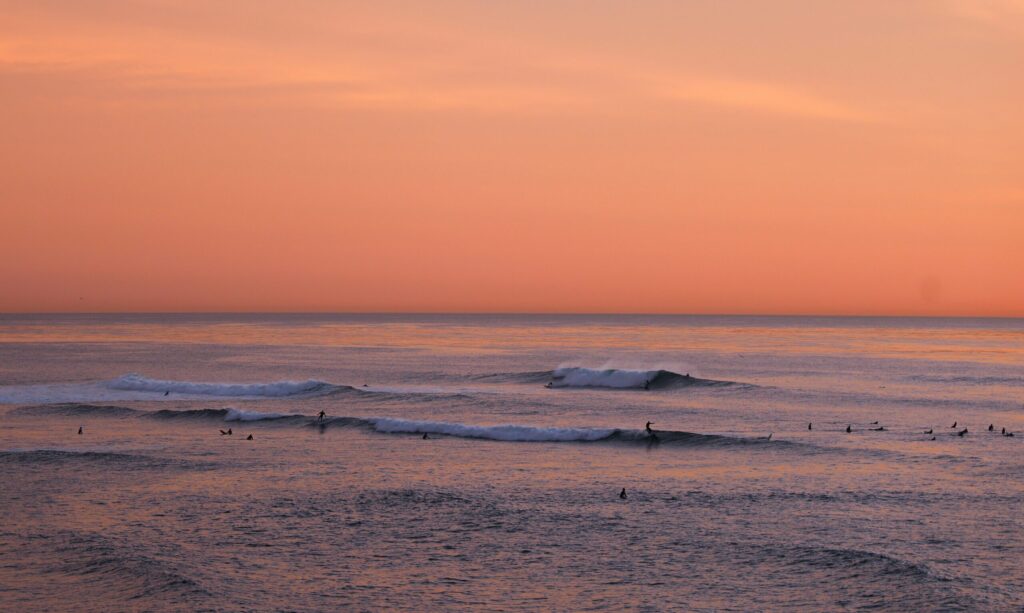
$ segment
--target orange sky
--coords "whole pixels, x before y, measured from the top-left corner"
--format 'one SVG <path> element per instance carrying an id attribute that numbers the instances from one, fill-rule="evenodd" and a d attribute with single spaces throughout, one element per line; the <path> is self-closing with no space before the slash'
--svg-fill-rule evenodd
<path id="1" fill-rule="evenodd" d="M 750 1 L 346 2 L 312 1 L 221 3 L 0 0 L 0 311 L 516 311 L 1024 315 L 1024 0 L 832 2 Z"/>

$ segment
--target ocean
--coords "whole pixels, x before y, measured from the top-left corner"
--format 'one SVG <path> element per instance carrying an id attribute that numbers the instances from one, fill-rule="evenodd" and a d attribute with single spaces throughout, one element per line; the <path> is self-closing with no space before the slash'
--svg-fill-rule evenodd
<path id="1" fill-rule="evenodd" d="M 1024 597 L 1024 319 L 988 319 L 597 315 L 0 315 L 0 609 L 10 611 L 219 610 L 620 610 L 754 611 L 763 610 L 1021 611 Z"/>

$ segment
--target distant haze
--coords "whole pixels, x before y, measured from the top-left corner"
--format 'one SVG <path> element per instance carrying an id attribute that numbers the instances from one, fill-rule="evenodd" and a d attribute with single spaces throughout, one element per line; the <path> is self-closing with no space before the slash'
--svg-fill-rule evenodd
<path id="1" fill-rule="evenodd" d="M 128 3 L 91 0 L 0 2 L 0 311 L 413 311 L 782 313 L 1024 316 L 1024 2 L 1012 0 L 875 2 L 392 2 Z"/>

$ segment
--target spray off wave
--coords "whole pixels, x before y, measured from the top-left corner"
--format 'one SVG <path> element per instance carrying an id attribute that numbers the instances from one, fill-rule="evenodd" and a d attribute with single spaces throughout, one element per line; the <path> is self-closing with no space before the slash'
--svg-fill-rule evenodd
<path id="1" fill-rule="evenodd" d="M 610 368 L 606 369 L 595 369 L 577 366 L 568 366 L 555 369 L 551 374 L 550 387 L 581 387 L 627 389 L 664 389 L 694 386 L 722 386 L 735 385 L 731 382 L 703 379 L 662 369 L 640 370 Z"/>

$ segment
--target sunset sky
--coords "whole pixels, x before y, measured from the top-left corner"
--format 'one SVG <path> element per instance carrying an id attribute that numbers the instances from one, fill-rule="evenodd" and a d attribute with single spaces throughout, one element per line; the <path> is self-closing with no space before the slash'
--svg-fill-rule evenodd
<path id="1" fill-rule="evenodd" d="M 0 311 L 428 311 L 1024 315 L 1024 0 L 868 2 L 705 1 L 395 2 L 140 2 L 0 0 Z"/>

